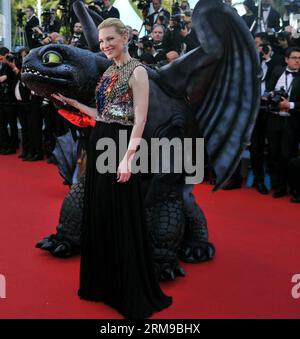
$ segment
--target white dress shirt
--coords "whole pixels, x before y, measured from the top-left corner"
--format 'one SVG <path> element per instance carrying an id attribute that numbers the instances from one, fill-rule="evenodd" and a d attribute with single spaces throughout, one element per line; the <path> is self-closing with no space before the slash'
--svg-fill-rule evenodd
<path id="1" fill-rule="evenodd" d="M 285 71 L 283 73 L 278 80 L 276 85 L 275 88 L 276 92 L 278 90 L 282 87 L 287 91 L 289 96 L 290 96 L 292 88 L 292 82 L 294 78 L 292 74 L 288 74 L 288 76 Z M 284 116 L 290 116 L 289 112 L 281 111 L 280 110 L 279 115 Z M 290 109 L 294 109 L 295 105 L 295 103 L 294 102 L 290 102 Z M 296 72 L 299 70 L 290 70 L 287 66 L 286 70 L 290 72 Z"/>

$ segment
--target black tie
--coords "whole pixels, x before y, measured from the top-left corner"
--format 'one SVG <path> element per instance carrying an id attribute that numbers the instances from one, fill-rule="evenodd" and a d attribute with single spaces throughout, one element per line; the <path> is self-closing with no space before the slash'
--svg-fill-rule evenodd
<path id="1" fill-rule="evenodd" d="M 286 75 L 292 74 L 293 78 L 294 77 L 297 75 L 298 71 L 296 71 L 292 72 L 287 70 L 285 71 Z"/>

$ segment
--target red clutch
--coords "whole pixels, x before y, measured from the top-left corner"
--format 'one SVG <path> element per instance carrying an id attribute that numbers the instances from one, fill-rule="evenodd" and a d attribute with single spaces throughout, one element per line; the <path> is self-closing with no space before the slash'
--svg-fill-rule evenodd
<path id="1" fill-rule="evenodd" d="M 59 108 L 58 113 L 62 116 L 67 120 L 76 126 L 85 128 L 90 126 L 94 127 L 96 123 L 96 120 L 87 115 L 80 112 L 77 112 L 69 111 L 65 109 L 60 109 Z"/>

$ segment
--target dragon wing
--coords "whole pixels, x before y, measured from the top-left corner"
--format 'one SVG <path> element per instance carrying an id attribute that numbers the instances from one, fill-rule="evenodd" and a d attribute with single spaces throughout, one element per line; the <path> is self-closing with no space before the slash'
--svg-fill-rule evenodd
<path id="1" fill-rule="evenodd" d="M 240 160 L 242 153 L 250 143 L 251 136 L 259 107 L 260 99 L 260 69 L 258 57 L 255 47 L 253 38 L 247 26 L 233 8 L 223 4 L 221 0 L 199 0 L 193 12 L 193 26 L 199 41 L 199 46 L 173 63 L 161 69 L 159 82 L 170 92 L 188 97 L 197 123 L 199 135 L 205 138 L 206 147 L 210 163 L 217 173 L 217 183 L 213 190 L 219 189 L 233 173 Z"/>
<path id="2" fill-rule="evenodd" d="M 80 22 L 83 28 L 83 33 L 88 44 L 90 50 L 94 52 L 99 52 L 99 46 L 98 37 L 99 33 L 97 27 L 103 20 L 103 18 L 99 15 L 93 11 L 85 7 L 84 1 L 80 0 L 73 2 L 73 9 L 76 15 L 80 20 Z"/>

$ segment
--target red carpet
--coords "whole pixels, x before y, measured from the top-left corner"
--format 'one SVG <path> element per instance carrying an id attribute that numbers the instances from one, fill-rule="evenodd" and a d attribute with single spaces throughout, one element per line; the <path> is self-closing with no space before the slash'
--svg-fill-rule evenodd
<path id="1" fill-rule="evenodd" d="M 227 192 L 210 193 L 211 186 L 202 185 L 195 188 L 198 200 L 205 212 L 209 223 L 211 241 L 215 244 L 217 251 L 215 259 L 211 262 L 203 264 L 183 264 L 187 274 L 186 278 L 179 278 L 174 282 L 161 283 L 162 287 L 167 294 L 173 296 L 174 301 L 171 307 L 154 315 L 153 319 L 160 318 L 267 317 L 299 317 L 300 299 L 293 299 L 291 295 L 291 279 L 293 275 L 300 272 L 300 206 L 289 203 L 288 198 L 275 200 L 268 196 L 262 196 L 252 189 L 244 189 Z M 55 231 L 62 201 L 68 190 L 63 184 L 55 166 L 42 162 L 30 163 L 21 161 L 15 156 L 0 156 L 0 197 L 1 201 L 0 274 L 5 275 L 7 287 L 7 299 L 0 299 L 0 318 L 122 318 L 115 310 L 104 304 L 84 301 L 76 296 L 79 278 L 79 257 L 66 260 L 57 259 L 34 247 L 36 241 Z"/>

